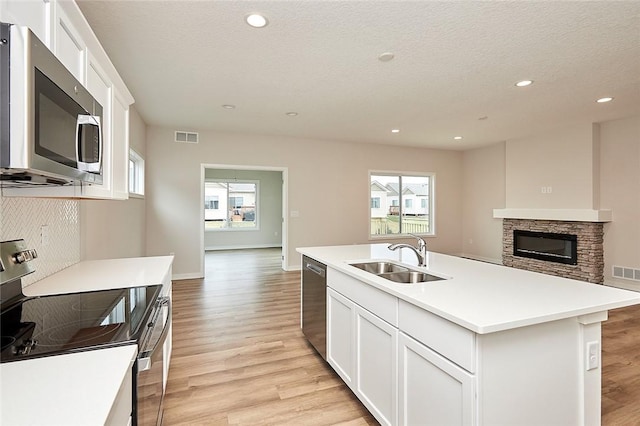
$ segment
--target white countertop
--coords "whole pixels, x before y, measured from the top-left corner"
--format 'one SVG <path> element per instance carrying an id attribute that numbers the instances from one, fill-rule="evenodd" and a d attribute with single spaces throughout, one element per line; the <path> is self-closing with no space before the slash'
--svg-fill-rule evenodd
<path id="1" fill-rule="evenodd" d="M 104 424 L 133 356 L 137 351 L 137 344 L 112 348 L 86 351 L 73 354 L 46 357 L 0 364 L 0 425 L 85 425 Z M 89 261 L 83 261 L 23 288 L 25 296 L 38 296 L 163 284 L 163 279 L 171 268 L 173 256 L 160 256 Z"/>
<path id="2" fill-rule="evenodd" d="M 387 244 L 359 245 L 297 248 L 297 251 L 351 276 L 475 332 L 481 334 L 494 332 L 628 306 L 640 303 L 640 293 L 569 279 L 431 252 L 428 253 L 426 268 L 419 268 L 416 255 L 408 249 L 390 251 Z M 416 284 L 405 284 L 395 283 L 349 265 L 362 260 L 390 260 L 407 264 L 448 279 Z"/>
<path id="3" fill-rule="evenodd" d="M 84 426 L 105 424 L 119 389 L 130 367 L 130 363 L 137 353 L 137 345 L 128 345 L 108 349 L 98 350 L 5 363 L 0 365 L 0 424 L 9 426 L 32 425 L 47 425 Z"/>
<path id="4" fill-rule="evenodd" d="M 173 262 L 173 256 L 156 256 L 154 257 L 144 257 L 83 261 L 73 265 L 52 275 L 23 288 L 25 296 L 37 296 L 119 288 L 124 288 L 162 284 L 162 281 Z"/>

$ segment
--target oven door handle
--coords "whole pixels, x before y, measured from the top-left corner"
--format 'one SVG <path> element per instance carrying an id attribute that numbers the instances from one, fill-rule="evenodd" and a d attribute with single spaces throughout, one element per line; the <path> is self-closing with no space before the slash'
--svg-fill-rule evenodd
<path id="1" fill-rule="evenodd" d="M 171 301 L 169 297 L 162 297 L 157 300 L 161 308 L 161 309 L 158 309 L 158 316 L 151 322 L 155 324 L 162 313 L 162 307 L 167 306 L 168 307 L 167 320 L 159 337 L 153 344 L 152 349 L 141 352 L 138 358 L 137 364 L 138 366 L 138 372 L 149 370 L 151 368 L 152 360 L 152 356 L 156 350 L 162 350 L 161 346 L 164 342 L 169 332 L 170 326 L 171 325 L 172 311 Z M 149 347 L 146 344 L 145 347 Z"/>

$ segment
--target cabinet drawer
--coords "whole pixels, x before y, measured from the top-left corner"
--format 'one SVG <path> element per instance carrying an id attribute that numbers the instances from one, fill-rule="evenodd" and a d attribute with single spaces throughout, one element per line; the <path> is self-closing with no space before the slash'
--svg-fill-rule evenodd
<path id="1" fill-rule="evenodd" d="M 394 326 L 398 327 L 398 299 L 393 296 L 334 269 L 328 267 L 327 274 L 327 285 L 348 298 Z"/>
<path id="2" fill-rule="evenodd" d="M 474 373 L 476 368 L 475 355 L 475 333 L 438 316 L 404 301 L 399 300 L 399 329 L 468 371 Z"/>

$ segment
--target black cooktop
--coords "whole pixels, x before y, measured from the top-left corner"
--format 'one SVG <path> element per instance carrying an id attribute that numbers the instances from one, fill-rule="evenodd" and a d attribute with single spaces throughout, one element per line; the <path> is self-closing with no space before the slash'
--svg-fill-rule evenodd
<path id="1" fill-rule="evenodd" d="M 148 286 L 26 298 L 2 309 L 0 321 L 1 348 L 0 362 L 5 362 L 50 355 L 54 355 L 133 343 L 139 341 L 160 293 L 161 285 Z"/>

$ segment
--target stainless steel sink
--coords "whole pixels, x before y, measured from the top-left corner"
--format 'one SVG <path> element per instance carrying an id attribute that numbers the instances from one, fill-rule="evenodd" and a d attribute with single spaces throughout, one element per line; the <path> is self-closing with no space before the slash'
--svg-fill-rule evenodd
<path id="1" fill-rule="evenodd" d="M 395 272 L 379 274 L 378 276 L 395 282 L 402 283 L 409 283 L 407 284 L 442 280 L 443 278 L 426 273 L 422 272 L 409 270 L 405 272 Z"/>
<path id="2" fill-rule="evenodd" d="M 392 272 L 404 272 L 409 271 L 409 269 L 393 263 L 389 262 L 380 261 L 378 262 L 373 262 L 355 263 L 350 265 L 363 270 L 377 275 Z"/>
<path id="3" fill-rule="evenodd" d="M 413 284 L 418 283 L 441 280 L 445 279 L 425 272 L 419 271 L 390 262 L 382 261 L 373 261 L 371 262 L 365 262 L 353 263 L 350 265 L 378 276 L 397 283 Z"/>

